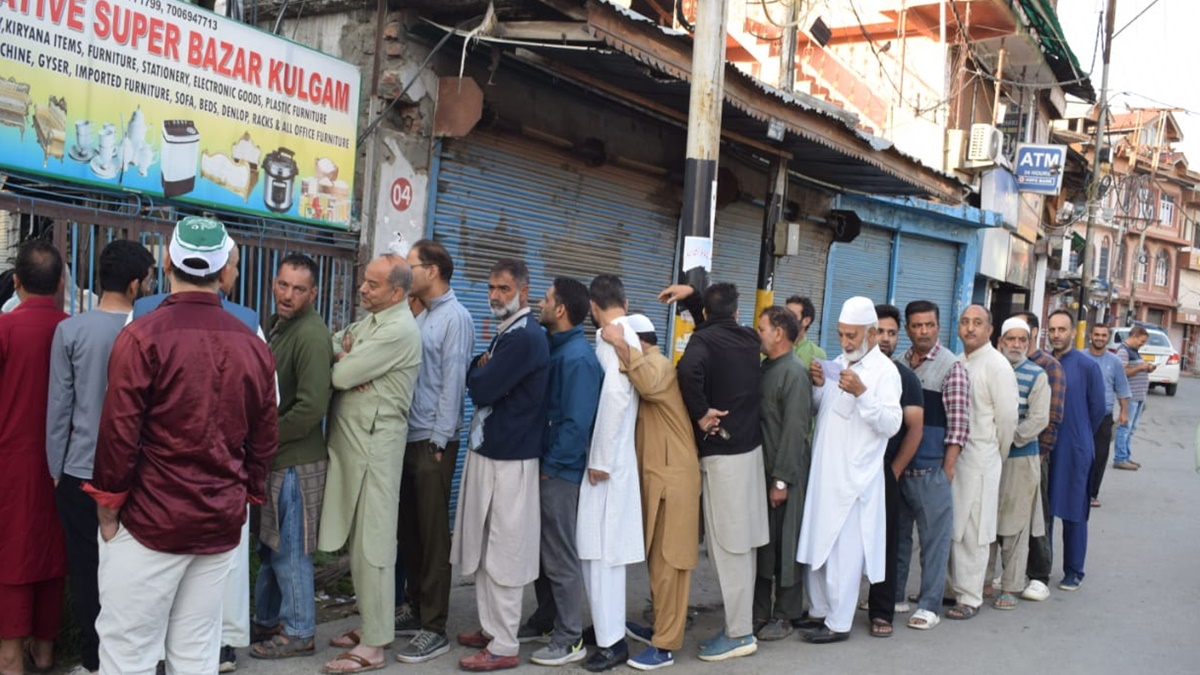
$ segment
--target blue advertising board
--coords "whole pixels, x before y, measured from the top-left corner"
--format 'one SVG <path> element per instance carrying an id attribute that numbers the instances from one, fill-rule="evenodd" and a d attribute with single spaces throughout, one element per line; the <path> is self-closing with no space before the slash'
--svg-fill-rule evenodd
<path id="1" fill-rule="evenodd" d="M 1017 147 L 1014 173 L 1019 191 L 1051 195 L 1057 195 L 1061 188 L 1066 157 L 1067 147 L 1062 145 L 1046 145 L 1022 144 Z"/>

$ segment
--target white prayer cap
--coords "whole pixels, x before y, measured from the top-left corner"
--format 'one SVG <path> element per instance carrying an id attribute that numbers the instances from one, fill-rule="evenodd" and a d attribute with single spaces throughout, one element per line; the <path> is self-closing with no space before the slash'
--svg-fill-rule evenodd
<path id="1" fill-rule="evenodd" d="M 633 314 L 627 316 L 627 325 L 634 330 L 635 333 L 655 333 L 655 328 L 651 320 L 643 314 Z"/>
<path id="2" fill-rule="evenodd" d="M 843 306 L 838 321 L 840 323 L 858 326 L 871 326 L 877 323 L 877 316 L 874 303 L 868 298 L 861 296 L 856 296 L 848 299 Z"/>
<path id="3" fill-rule="evenodd" d="M 1018 317 L 1010 317 L 1003 323 L 1000 335 L 1003 336 L 1007 334 L 1010 330 L 1017 329 L 1023 330 L 1028 335 L 1032 334 L 1029 325 L 1022 319 Z"/>

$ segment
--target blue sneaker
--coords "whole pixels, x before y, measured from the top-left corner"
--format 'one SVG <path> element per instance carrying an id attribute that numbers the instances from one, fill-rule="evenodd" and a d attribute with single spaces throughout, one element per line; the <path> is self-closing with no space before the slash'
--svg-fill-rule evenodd
<path id="1" fill-rule="evenodd" d="M 650 646 L 637 655 L 629 659 L 626 663 L 633 668 L 639 670 L 647 671 L 669 666 L 674 664 L 672 653 L 669 651 L 659 649 L 653 646 Z"/>
<path id="2" fill-rule="evenodd" d="M 629 638 L 647 645 L 651 645 L 653 634 L 653 628 L 649 626 L 645 626 L 631 621 L 626 621 L 626 634 Z"/>
<path id="3" fill-rule="evenodd" d="M 711 645 L 725 637 L 725 630 L 722 626 L 716 633 L 709 637 L 702 640 L 698 643 L 699 649 L 703 651 L 709 648 Z"/>
<path id="4" fill-rule="evenodd" d="M 1066 576 L 1058 586 L 1060 590 L 1069 591 L 1077 591 L 1081 584 L 1082 578 L 1078 575 L 1071 574 L 1073 575 Z"/>
<path id="5" fill-rule="evenodd" d="M 751 655 L 757 651 L 757 641 L 753 635 L 748 635 L 736 638 L 729 638 L 722 633 L 717 639 L 702 647 L 698 657 L 702 660 L 712 662 L 721 661 L 733 658 Z"/>

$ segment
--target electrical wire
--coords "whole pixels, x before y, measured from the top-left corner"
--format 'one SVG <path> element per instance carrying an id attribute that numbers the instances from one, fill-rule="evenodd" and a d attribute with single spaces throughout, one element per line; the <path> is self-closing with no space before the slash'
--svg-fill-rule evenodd
<path id="1" fill-rule="evenodd" d="M 786 29 L 800 26 L 804 21 L 798 18 L 795 22 L 785 23 L 778 23 L 772 18 L 768 9 L 766 0 L 758 0 L 763 12 L 768 23 L 780 28 Z M 782 4 L 786 7 L 790 9 L 794 3 L 801 1 L 799 0 L 790 0 L 790 2 L 784 2 L 781 0 L 777 0 L 778 4 Z"/>
<path id="2" fill-rule="evenodd" d="M 1113 34 L 1113 39 L 1139 19 L 1160 0 L 1151 0 L 1151 2 L 1140 12 L 1132 19 Z"/>

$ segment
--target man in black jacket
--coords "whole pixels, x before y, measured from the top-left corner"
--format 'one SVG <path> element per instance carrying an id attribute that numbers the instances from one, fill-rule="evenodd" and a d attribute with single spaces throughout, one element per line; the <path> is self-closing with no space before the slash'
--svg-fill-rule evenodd
<path id="1" fill-rule="evenodd" d="M 702 473 L 702 496 L 709 555 L 713 561 L 723 596 L 725 627 L 721 632 L 701 643 L 700 659 L 718 661 L 754 653 L 757 647 L 752 624 L 753 591 L 756 571 L 755 548 L 768 542 L 767 505 L 759 414 L 760 380 L 760 341 L 755 330 L 737 323 L 738 292 L 733 284 L 719 283 L 706 288 L 699 303 L 695 290 L 687 286 L 671 286 L 659 296 L 663 301 L 684 301 L 698 324 L 677 367 L 680 391 L 695 428 Z"/>

